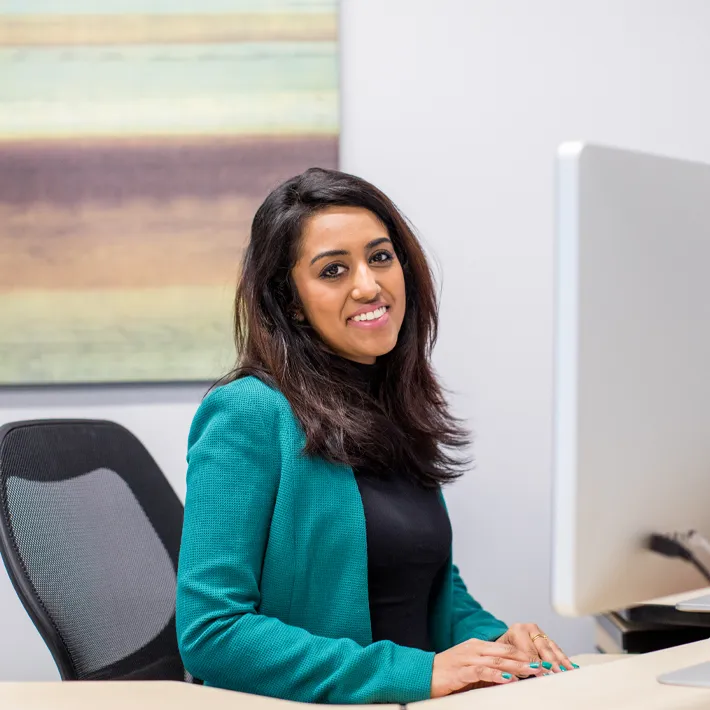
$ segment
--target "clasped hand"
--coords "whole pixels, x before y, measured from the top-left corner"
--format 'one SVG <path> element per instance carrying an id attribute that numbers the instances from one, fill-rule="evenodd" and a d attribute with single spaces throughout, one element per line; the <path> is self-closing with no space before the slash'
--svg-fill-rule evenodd
<path id="1" fill-rule="evenodd" d="M 574 670 L 578 667 L 570 661 L 555 642 L 551 640 L 534 624 L 514 624 L 496 641 L 482 641 L 478 639 L 471 639 L 436 655 L 434 659 L 431 692 L 431 697 L 435 698 L 483 686 L 516 682 L 521 678 Z"/>

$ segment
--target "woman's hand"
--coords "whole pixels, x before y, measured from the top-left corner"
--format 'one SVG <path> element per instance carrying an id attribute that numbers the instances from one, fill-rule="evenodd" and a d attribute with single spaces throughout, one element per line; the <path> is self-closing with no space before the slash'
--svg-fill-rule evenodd
<path id="1" fill-rule="evenodd" d="M 482 683 L 505 684 L 518 681 L 518 676 L 538 676 L 544 672 L 539 660 L 533 660 L 523 651 L 508 643 L 500 642 L 488 642 L 475 639 L 471 639 L 434 656 L 431 691 L 431 698 L 441 697 L 469 688 L 474 684 Z"/>
<path id="2" fill-rule="evenodd" d="M 536 624 L 513 624 L 505 634 L 496 641 L 514 647 L 532 661 L 539 659 L 546 671 L 557 672 L 573 670 L 579 666 L 572 663 L 555 642 L 549 639 Z"/>

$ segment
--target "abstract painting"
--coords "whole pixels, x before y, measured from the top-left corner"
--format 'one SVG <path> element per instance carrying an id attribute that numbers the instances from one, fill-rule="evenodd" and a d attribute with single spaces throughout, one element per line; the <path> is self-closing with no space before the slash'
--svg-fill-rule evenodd
<path id="1" fill-rule="evenodd" d="M 211 381 L 233 366 L 232 305 L 240 258 L 255 209 L 275 185 L 311 166 L 336 168 L 338 157 L 338 101 L 337 0 L 3 0 L 0 11 L 0 385 L 88 383 Z"/>

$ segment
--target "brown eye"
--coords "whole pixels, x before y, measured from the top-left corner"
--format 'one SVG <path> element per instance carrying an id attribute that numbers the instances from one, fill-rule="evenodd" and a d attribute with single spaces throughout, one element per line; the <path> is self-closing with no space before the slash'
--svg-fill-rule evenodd
<path id="1" fill-rule="evenodd" d="M 345 271 L 345 267 L 339 264 L 330 264 L 320 273 L 320 278 L 328 279 L 332 279 L 336 278 L 341 275 Z M 341 269 L 344 271 L 339 271 Z"/>
<path id="2" fill-rule="evenodd" d="M 389 251 L 383 250 L 372 255 L 371 260 L 372 262 L 381 264 L 386 263 L 393 260 L 393 255 Z"/>

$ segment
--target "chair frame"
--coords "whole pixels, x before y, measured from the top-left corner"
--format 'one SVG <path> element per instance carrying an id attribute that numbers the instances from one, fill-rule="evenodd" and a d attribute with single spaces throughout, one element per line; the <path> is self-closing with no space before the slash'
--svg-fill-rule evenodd
<path id="1" fill-rule="evenodd" d="M 7 435 L 17 428 L 45 424 L 50 420 L 29 420 L 20 422 L 13 422 L 0 427 L 0 552 L 12 584 L 20 600 L 51 653 L 60 673 L 62 680 L 78 680 L 78 675 L 69 652 L 59 631 L 52 621 L 51 616 L 41 600 L 23 564 L 8 516 L 8 506 L 6 478 L 2 469 L 2 451 Z M 53 420 L 74 424 L 85 420 L 67 420 Z"/>
<path id="2" fill-rule="evenodd" d="M 63 637 L 37 591 L 25 566 L 17 544 L 9 513 L 9 502 L 7 492 L 7 474 L 3 469 L 3 455 L 8 435 L 15 430 L 52 425 L 85 426 L 108 426 L 114 429 L 120 429 L 139 444 L 150 459 L 150 454 L 132 432 L 116 422 L 100 419 L 78 418 L 48 418 L 10 422 L 0 427 L 0 553 L 14 589 L 22 604 L 49 650 L 58 669 L 62 680 L 67 681 L 78 680 L 82 678 L 79 673 Z M 153 459 L 156 468 L 161 469 Z"/>

